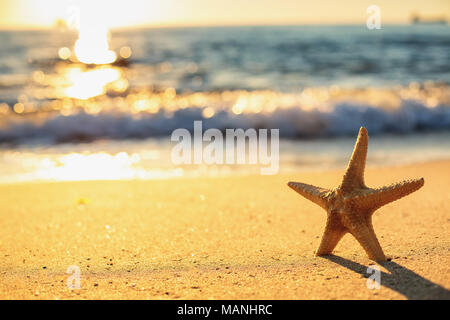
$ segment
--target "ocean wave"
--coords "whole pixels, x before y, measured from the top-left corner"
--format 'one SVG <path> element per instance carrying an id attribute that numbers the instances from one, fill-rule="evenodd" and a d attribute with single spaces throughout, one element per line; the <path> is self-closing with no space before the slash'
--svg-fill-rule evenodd
<path id="1" fill-rule="evenodd" d="M 222 95 L 207 93 L 198 102 L 181 108 L 177 104 L 187 97 L 175 99 L 159 106 L 157 110 L 136 112 L 121 108 L 105 108 L 92 114 L 83 109 L 72 110 L 72 114 L 64 115 L 58 112 L 38 112 L 26 115 L 2 115 L 0 123 L 0 143 L 21 143 L 33 141 L 52 143 L 90 141 L 103 138 L 120 140 L 127 139 L 139 139 L 169 136 L 176 128 L 185 128 L 192 131 L 194 120 L 203 120 L 203 129 L 216 128 L 221 130 L 240 128 L 246 129 L 253 128 L 280 129 L 280 136 L 286 138 L 334 137 L 354 134 L 360 126 L 366 126 L 372 135 L 386 133 L 409 133 L 425 130 L 429 131 L 450 130 L 450 104 L 436 101 L 430 106 L 429 100 L 400 99 L 392 106 L 387 106 L 385 101 L 377 105 L 372 103 L 338 99 L 321 103 L 310 104 L 300 95 L 261 92 L 257 93 L 247 92 L 229 92 L 225 100 Z M 263 97 L 267 100 L 259 103 Z M 365 93 L 368 101 L 370 95 Z"/>

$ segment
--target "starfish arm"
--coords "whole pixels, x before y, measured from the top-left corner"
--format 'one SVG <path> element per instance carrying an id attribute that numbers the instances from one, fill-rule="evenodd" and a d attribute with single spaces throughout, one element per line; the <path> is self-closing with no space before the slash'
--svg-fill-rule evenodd
<path id="1" fill-rule="evenodd" d="M 345 192 L 349 191 L 353 188 L 357 187 L 360 188 L 364 187 L 364 172 L 366 159 L 368 148 L 368 141 L 369 139 L 367 129 L 361 126 L 358 136 L 353 152 L 340 187 L 341 190 Z"/>
<path id="2" fill-rule="evenodd" d="M 418 179 L 405 181 L 388 186 L 371 190 L 367 193 L 361 196 L 352 199 L 356 207 L 361 210 L 367 210 L 372 213 L 377 209 L 384 205 L 397 200 L 421 188 L 424 184 L 424 178 Z"/>
<path id="3" fill-rule="evenodd" d="M 322 238 L 321 243 L 318 250 L 317 249 L 316 255 L 319 256 L 331 254 L 334 249 L 343 236 L 348 232 L 346 228 L 342 225 L 338 219 L 329 216 L 326 224 L 325 231 Z"/>
<path id="4" fill-rule="evenodd" d="M 366 252 L 370 259 L 377 261 L 386 261 L 386 257 L 377 238 L 372 225 L 370 216 L 366 223 L 360 223 L 353 225 L 349 228 L 350 233 L 354 236 Z"/>
<path id="5" fill-rule="evenodd" d="M 307 184 L 296 182 L 290 182 L 289 181 L 288 186 L 301 195 L 307 199 L 315 203 L 325 209 L 327 209 L 327 203 L 326 196 L 329 192 L 329 190 L 315 186 Z"/>

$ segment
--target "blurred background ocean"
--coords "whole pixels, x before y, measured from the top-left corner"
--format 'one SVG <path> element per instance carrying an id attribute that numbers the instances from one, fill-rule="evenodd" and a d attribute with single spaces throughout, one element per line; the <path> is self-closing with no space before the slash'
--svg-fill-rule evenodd
<path id="1" fill-rule="evenodd" d="M 114 63 L 96 66 L 73 62 L 72 48 L 78 35 L 69 31 L 52 30 L 38 31 L 0 31 L 0 182 L 11 182 L 51 180 L 142 179 L 259 172 L 251 166 L 174 166 L 170 160 L 170 133 L 177 128 L 193 128 L 193 120 L 203 120 L 203 128 L 280 128 L 280 171 L 341 168 L 349 158 L 359 126 L 366 126 L 372 139 L 369 154 L 369 165 L 389 165 L 450 158 L 450 30 L 447 24 L 411 25 L 385 25 L 379 30 L 368 30 L 365 25 L 345 26 L 299 26 L 221 27 L 131 29 L 110 32 L 109 46 L 120 58 Z"/>

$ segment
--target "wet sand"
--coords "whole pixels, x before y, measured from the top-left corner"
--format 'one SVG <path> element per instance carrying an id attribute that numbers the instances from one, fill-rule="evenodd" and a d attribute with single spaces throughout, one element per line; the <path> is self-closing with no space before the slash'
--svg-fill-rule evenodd
<path id="1" fill-rule="evenodd" d="M 326 187 L 334 187 L 340 182 L 343 170 L 324 172 L 269 176 L 181 179 L 154 181 L 77 182 L 59 183 L 31 183 L 0 186 L 0 299 L 406 299 L 450 299 L 450 193 L 450 160 L 392 168 L 367 168 L 366 181 L 369 186 L 374 187 L 404 179 L 425 177 L 425 186 L 411 195 L 381 208 L 374 215 L 374 227 L 386 255 L 393 260 L 381 265 L 381 289 L 367 289 L 367 267 L 372 263 L 359 245 L 349 234 L 343 238 L 332 256 L 324 258 L 315 256 L 326 220 L 326 214 L 322 209 L 298 195 L 286 185 L 288 181 L 299 181 Z M 80 267 L 81 288 L 69 290 L 67 284 L 69 266 Z"/>

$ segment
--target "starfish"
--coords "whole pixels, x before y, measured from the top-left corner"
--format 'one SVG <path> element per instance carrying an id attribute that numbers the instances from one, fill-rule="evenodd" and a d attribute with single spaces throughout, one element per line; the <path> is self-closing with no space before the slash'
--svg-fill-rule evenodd
<path id="1" fill-rule="evenodd" d="M 367 129 L 361 127 L 353 152 L 341 184 L 336 188 L 331 190 L 297 182 L 289 182 L 288 186 L 307 199 L 315 203 L 327 211 L 327 222 L 320 246 L 315 255 L 319 256 L 331 254 L 342 237 L 347 233 L 352 234 L 364 249 L 371 260 L 378 261 L 386 261 L 386 257 L 375 234 L 372 223 L 372 216 L 375 211 L 382 206 L 399 199 L 421 188 L 424 184 L 424 178 L 405 181 L 375 189 L 367 187 L 364 182 L 364 172 L 369 140 Z"/>

